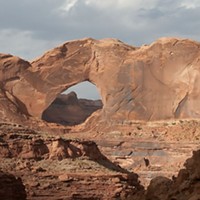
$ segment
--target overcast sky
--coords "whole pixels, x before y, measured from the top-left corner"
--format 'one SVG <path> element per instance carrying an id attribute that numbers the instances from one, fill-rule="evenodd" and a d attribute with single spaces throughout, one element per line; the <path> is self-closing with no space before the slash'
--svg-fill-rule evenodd
<path id="1" fill-rule="evenodd" d="M 135 46 L 139 46 L 143 44 L 148 44 L 160 37 L 173 36 L 194 39 L 200 42 L 200 0 L 22 0 L 18 1 L 14 0 L 0 0 L 0 52 L 13 54 L 28 60 L 31 60 L 42 54 L 47 50 L 69 40 L 87 37 L 92 37 L 96 39 L 107 38 L 116 38 Z"/>

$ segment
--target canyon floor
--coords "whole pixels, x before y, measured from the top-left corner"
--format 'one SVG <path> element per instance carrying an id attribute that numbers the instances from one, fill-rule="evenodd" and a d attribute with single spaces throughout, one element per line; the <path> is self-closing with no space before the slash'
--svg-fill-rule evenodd
<path id="1" fill-rule="evenodd" d="M 17 177 L 20 177 L 26 189 L 27 199 L 37 199 L 41 200 L 48 199 L 125 199 L 141 199 L 151 180 L 156 177 L 162 176 L 173 179 L 178 175 L 178 171 L 182 168 L 187 158 L 191 157 L 194 150 L 200 149 L 200 120 L 167 120 L 169 121 L 149 122 L 128 122 L 121 124 L 111 124 L 100 131 L 80 131 L 77 126 L 71 127 L 63 127 L 53 124 L 49 124 L 52 128 L 52 132 L 35 130 L 16 124 L 0 123 L 0 140 L 1 158 L 0 169 L 5 172 L 13 174 Z M 62 129 L 66 131 L 59 131 L 57 131 Z"/>

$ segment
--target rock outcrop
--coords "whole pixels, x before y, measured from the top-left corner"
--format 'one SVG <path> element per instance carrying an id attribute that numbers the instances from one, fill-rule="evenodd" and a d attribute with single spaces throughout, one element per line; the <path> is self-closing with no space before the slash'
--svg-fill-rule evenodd
<path id="1" fill-rule="evenodd" d="M 18 89 L 14 86 L 20 83 L 25 82 L 26 87 L 29 87 L 29 89 L 31 89 L 31 85 L 30 88 L 29 85 L 23 78 L 23 73 L 31 66 L 28 62 L 21 59 L 17 57 L 9 55 L 0 54 L 0 117 L 2 121 L 10 121 L 21 122 L 25 120 L 29 115 L 26 108 L 25 102 L 20 101 L 14 93 Z M 17 92 L 21 92 L 21 94 L 26 93 L 26 89 L 24 86 L 24 89 Z"/>
<path id="2" fill-rule="evenodd" d="M 59 95 L 43 113 L 42 115 L 42 119 L 48 122 L 52 122 L 64 125 L 75 125 L 83 123 L 92 113 L 102 108 L 102 105 L 101 100 L 96 100 L 78 99 L 76 93 L 72 92 L 68 94 L 63 94 Z"/>
<path id="3" fill-rule="evenodd" d="M 85 156 L 92 160 L 106 162 L 110 165 L 112 165 L 104 155 L 102 155 L 95 142 L 91 141 L 77 140 L 64 139 L 59 137 L 48 138 L 44 139 L 34 131 L 30 129 L 25 130 L 21 127 L 14 127 L 10 125 L 11 128 L 4 128 L 4 126 L 0 125 L 0 152 L 1 150 L 0 158 L 13 158 L 28 159 L 41 160 L 45 159 L 62 160 L 68 158 L 77 158 Z"/>
<path id="4" fill-rule="evenodd" d="M 180 170 L 178 175 L 177 177 L 173 177 L 173 180 L 163 177 L 157 177 L 151 180 L 150 184 L 147 189 L 146 198 L 148 200 L 156 199 L 157 200 L 167 200 L 171 199 L 178 200 L 196 200 L 200 198 L 200 190 L 199 192 L 200 184 L 200 167 L 199 169 L 200 161 L 200 150 L 193 152 L 193 156 L 185 161 L 185 168 Z"/>
<path id="5" fill-rule="evenodd" d="M 200 43 L 185 39 L 167 38 L 160 39 L 148 46 L 146 45 L 138 48 L 125 44 L 120 41 L 112 39 L 96 40 L 88 38 L 81 40 L 71 41 L 47 52 L 41 57 L 30 63 L 18 58 L 1 54 L 0 59 L 0 77 L 1 97 L 0 102 L 1 110 L 0 117 L 15 120 L 15 116 L 20 119 L 19 115 L 41 118 L 43 112 L 56 98 L 61 93 L 68 88 L 83 81 L 88 81 L 96 85 L 102 97 L 103 107 L 101 111 L 98 111 L 98 119 L 106 122 L 111 121 L 120 122 L 126 120 L 160 120 L 172 118 L 196 118 L 200 117 L 200 105 L 199 101 L 200 89 L 199 84 L 200 78 Z"/>
<path id="6" fill-rule="evenodd" d="M 0 171 L 0 198 L 3 200 L 26 200 L 26 194 L 25 187 L 22 182 L 20 178 L 17 178 L 13 175 Z"/>
<path id="7" fill-rule="evenodd" d="M 76 140 L 60 138 L 54 134 L 34 131 L 30 129 L 26 129 L 22 126 L 17 126 L 17 124 L 0 124 L 0 142 L 1 158 L 0 167 L 3 171 L 7 171 L 12 174 L 16 174 L 21 177 L 26 188 L 27 194 L 27 199 L 35 200 L 54 199 L 99 199 L 103 200 L 130 199 L 141 200 L 140 196 L 143 196 L 144 188 L 140 183 L 138 179 L 138 175 L 123 168 L 115 164 L 103 155 L 95 142 L 91 141 Z M 21 198 L 16 199 L 14 197 L 21 193 L 21 188 L 15 183 L 16 181 L 13 177 L 11 180 L 6 178 L 0 173 L 0 192 L 2 200 L 22 200 L 26 197 L 21 196 Z M 8 190 L 9 197 L 4 195 Z M 63 137 L 69 137 L 69 135 L 63 135 Z M 17 180 L 20 184 L 20 179 Z"/>

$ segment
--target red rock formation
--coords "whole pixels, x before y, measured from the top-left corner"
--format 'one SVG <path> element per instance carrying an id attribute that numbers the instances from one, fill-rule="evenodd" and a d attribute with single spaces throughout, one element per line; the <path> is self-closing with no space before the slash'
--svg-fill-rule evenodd
<path id="1" fill-rule="evenodd" d="M 61 124 L 66 125 L 76 125 L 84 122 L 91 114 L 97 110 L 102 108 L 102 105 L 101 100 L 96 100 L 78 99 L 76 93 L 72 92 L 68 94 L 63 94 L 59 95 L 43 113 L 42 115 L 42 119 L 48 122 L 52 122 Z"/>
<path id="2" fill-rule="evenodd" d="M 0 116 L 2 121 L 10 121 L 21 122 L 27 118 L 25 117 L 29 115 L 27 111 L 25 103 L 21 101 L 17 97 L 14 93 L 15 89 L 15 84 L 21 83 L 21 84 L 25 83 L 26 87 L 29 87 L 29 85 L 23 78 L 23 74 L 31 65 L 27 62 L 17 57 L 16 57 L 9 55 L 0 54 Z M 26 93 L 26 89 L 24 87 L 23 92 L 21 90 L 18 92 L 25 93 Z"/>
<path id="3" fill-rule="evenodd" d="M 70 140 L 66 140 L 61 138 L 46 139 L 46 140 L 42 139 L 38 136 L 34 136 L 34 133 L 29 132 L 28 134 L 24 135 L 19 132 L 19 134 L 15 133 L 11 135 L 8 131 L 3 137 L 0 133 L 0 139 L 2 140 L 0 143 L 0 148 L 1 152 L 0 157 L 3 158 L 17 158 L 15 157 L 26 159 L 33 159 L 37 160 L 46 159 L 51 159 L 62 160 L 66 158 L 76 158 L 80 157 L 85 156 L 93 160 L 107 160 L 107 158 L 101 154 L 95 142 L 89 141 Z"/>
<path id="4" fill-rule="evenodd" d="M 30 64 L 18 58 L 5 55 L 1 55 L 0 60 L 0 70 L 1 91 L 2 99 L 9 99 L 9 103 L 1 100 L 0 105 L 7 112 L 15 113 L 18 108 L 23 114 L 41 118 L 43 112 L 55 99 L 59 94 L 68 88 L 76 84 L 86 80 L 96 85 L 100 92 L 104 106 L 99 114 L 101 120 L 105 121 L 142 120 L 157 120 L 173 118 L 198 118 L 200 115 L 200 105 L 198 100 L 200 93 L 199 80 L 200 72 L 199 68 L 200 64 L 199 59 L 200 52 L 199 50 L 200 44 L 191 40 L 170 38 L 165 38 L 158 40 L 150 45 L 137 48 L 125 44 L 117 40 L 112 39 L 96 40 L 90 38 L 81 40 L 73 41 L 68 42 L 48 52 Z M 9 106 L 13 107 L 12 111 L 8 111 Z M 5 117 L 4 111 L 0 115 Z M 6 114 L 9 119 L 13 117 Z"/>
<path id="5" fill-rule="evenodd" d="M 95 142 L 78 140 L 70 140 L 59 138 L 53 134 L 51 135 L 26 129 L 22 126 L 19 127 L 15 124 L 0 124 L 0 143 L 5 145 L 9 153 L 8 155 L 6 151 L 0 152 L 2 153 L 1 158 L 0 168 L 15 174 L 21 177 L 26 188 L 28 199 L 34 200 L 55 199 L 100 199 L 105 200 L 118 199 L 130 199 L 141 200 L 140 196 L 143 195 L 144 189 L 140 184 L 136 174 L 128 171 L 113 163 L 101 153 Z M 14 194 L 11 187 L 14 183 L 8 181 L 3 187 L 1 184 L 3 179 L 0 173 L 0 194 L 2 188 L 9 187 L 10 191 L 9 196 Z M 15 195 L 17 195 L 21 191 L 19 187 L 15 187 L 19 190 Z M 11 200 L 16 198 L 3 198 L 6 200 Z M 23 197 L 18 200 L 23 200 Z"/>
<path id="6" fill-rule="evenodd" d="M 157 177 L 153 179 L 147 189 L 146 198 L 148 200 L 156 199 L 159 200 L 167 200 L 171 199 L 178 200 L 196 200 L 200 198 L 200 180 L 200 150 L 193 152 L 193 156 L 185 161 L 185 169 L 181 169 L 179 172 L 178 176 L 173 178 L 173 180 L 163 177 Z"/>

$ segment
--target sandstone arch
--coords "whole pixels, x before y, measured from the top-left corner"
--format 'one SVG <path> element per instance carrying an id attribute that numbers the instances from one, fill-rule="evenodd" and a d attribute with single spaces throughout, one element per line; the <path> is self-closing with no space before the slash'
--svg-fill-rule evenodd
<path id="1" fill-rule="evenodd" d="M 24 115 L 28 115 L 41 118 L 42 113 L 51 103 L 56 97 L 60 93 L 73 85 L 86 80 L 95 84 L 99 90 L 101 94 L 104 107 L 99 115 L 102 120 L 108 121 L 112 120 L 116 121 L 133 120 L 159 120 L 173 118 L 200 118 L 200 105 L 199 101 L 200 95 L 200 44 L 191 40 L 171 38 L 165 38 L 158 40 L 151 45 L 138 48 L 133 47 L 113 39 L 97 40 L 86 38 L 86 39 L 68 42 L 54 49 L 47 52 L 41 57 L 30 63 L 29 63 L 18 58 L 6 55 L 1 55 L 0 60 L 0 69 L 1 93 L 2 97 L 0 103 L 3 111 L 1 115 L 10 112 L 10 115 L 16 115 L 14 109 L 18 109 Z M 9 99 L 9 107 L 12 103 L 13 111 L 9 111 L 5 108 L 8 103 L 3 102 L 3 98 Z"/>
<path id="2" fill-rule="evenodd" d="M 17 96 L 22 102 L 26 102 L 27 109 L 30 115 L 41 118 L 42 113 L 56 97 L 59 94 L 63 91 L 74 85 L 84 81 L 88 81 L 96 85 L 96 86 L 100 92 L 104 106 L 110 98 L 116 98 L 111 96 L 115 87 L 115 79 L 112 83 L 111 75 L 117 78 L 119 69 L 118 68 L 121 59 L 120 56 L 124 53 L 121 51 L 128 49 L 135 49 L 115 40 L 106 40 L 98 41 L 91 39 L 85 39 L 77 41 L 72 41 L 54 49 L 46 53 L 40 58 L 31 63 L 32 66 L 23 74 L 24 78 L 24 81 L 17 84 L 14 89 L 14 96 Z M 23 88 L 27 89 L 26 94 L 20 92 Z M 110 50 L 113 55 L 107 55 Z M 115 46 L 119 48 L 120 52 L 119 53 L 117 48 L 115 51 Z M 117 66 L 113 69 L 113 64 Z M 117 89 L 121 91 L 121 86 Z M 101 58 L 105 56 L 105 60 Z M 105 83 L 109 81 L 108 85 Z M 27 81 L 29 86 L 27 87 Z M 32 96 L 28 95 L 32 93 Z"/>

